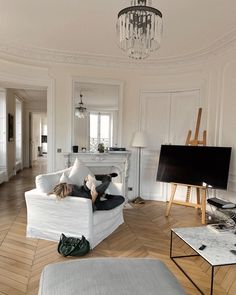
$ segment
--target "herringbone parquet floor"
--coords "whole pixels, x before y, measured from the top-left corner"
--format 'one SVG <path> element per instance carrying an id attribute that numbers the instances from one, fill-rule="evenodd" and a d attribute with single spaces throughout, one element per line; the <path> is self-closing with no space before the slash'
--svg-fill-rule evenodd
<path id="1" fill-rule="evenodd" d="M 26 169 L 20 173 L 8 182 L 0 185 L 0 295 L 36 295 L 38 291 L 39 279 L 43 267 L 48 264 L 70 259 L 79 259 L 77 258 L 63 258 L 56 251 L 57 243 L 41 240 L 25 238 L 26 222 L 26 211 L 24 199 L 24 192 L 34 187 L 34 177 L 41 172 L 43 172 L 44 166 L 43 164 L 31 169 Z M 193 208 L 186 208 L 182 206 L 174 206 L 168 219 L 164 217 L 165 207 L 165 203 L 152 201 L 148 201 L 144 204 L 132 209 L 128 209 L 124 210 L 125 223 L 121 226 L 109 237 L 88 254 L 84 257 L 151 257 L 161 259 L 174 274 L 185 289 L 188 294 L 200 294 L 195 288 L 169 258 L 170 232 L 170 228 L 184 226 L 201 226 L 200 217 Z M 209 294 L 210 270 L 209 265 L 200 258 L 194 258 L 182 261 L 182 264 L 201 287 L 205 294 Z M 236 271 L 235 267 L 223 267 L 218 269 L 216 274 L 215 295 L 222 295 L 227 294 L 232 295 L 236 295 Z M 190 252 L 189 248 L 179 240 L 175 239 L 175 251 L 182 254 Z"/>

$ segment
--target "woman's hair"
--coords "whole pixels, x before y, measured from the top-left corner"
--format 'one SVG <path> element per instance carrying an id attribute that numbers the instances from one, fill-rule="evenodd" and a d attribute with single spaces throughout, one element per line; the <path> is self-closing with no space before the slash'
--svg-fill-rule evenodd
<path id="1" fill-rule="evenodd" d="M 67 196 L 67 184 L 65 183 L 60 183 L 56 185 L 53 189 L 52 194 L 55 194 L 57 197 L 64 198 Z"/>

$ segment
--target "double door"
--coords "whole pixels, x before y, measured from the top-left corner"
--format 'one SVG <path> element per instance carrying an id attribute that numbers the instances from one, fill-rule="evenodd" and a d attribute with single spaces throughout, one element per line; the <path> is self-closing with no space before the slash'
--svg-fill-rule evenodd
<path id="1" fill-rule="evenodd" d="M 194 131 L 196 124 L 198 109 L 202 105 L 199 88 L 194 90 L 169 92 L 142 92 L 141 97 L 140 120 L 141 124 L 140 128 L 146 132 L 148 136 L 148 147 L 143 149 L 142 148 L 141 163 L 141 195 L 147 199 L 166 201 L 169 194 L 169 187 L 167 184 L 156 182 L 156 177 L 159 158 L 160 150 L 162 144 L 171 144 L 184 145 L 186 140 L 187 134 L 189 130 Z M 203 113 L 200 132 L 200 137 L 205 127 L 205 118 L 206 114 L 203 107 Z"/>

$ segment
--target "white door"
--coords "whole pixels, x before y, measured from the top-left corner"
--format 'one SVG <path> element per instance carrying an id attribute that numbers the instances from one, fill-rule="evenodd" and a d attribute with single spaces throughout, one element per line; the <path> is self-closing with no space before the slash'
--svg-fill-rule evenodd
<path id="1" fill-rule="evenodd" d="M 166 201 L 169 194 L 169 189 L 167 184 L 156 182 L 156 177 L 161 144 L 180 144 L 184 145 L 187 136 L 188 130 L 194 131 L 196 122 L 197 112 L 200 105 L 200 91 L 197 90 L 189 91 L 167 92 L 164 93 L 156 92 L 149 93 L 145 92 L 141 93 L 141 129 L 147 133 L 148 137 L 148 147 L 143 149 L 142 148 L 141 167 L 141 196 L 147 199 Z"/>

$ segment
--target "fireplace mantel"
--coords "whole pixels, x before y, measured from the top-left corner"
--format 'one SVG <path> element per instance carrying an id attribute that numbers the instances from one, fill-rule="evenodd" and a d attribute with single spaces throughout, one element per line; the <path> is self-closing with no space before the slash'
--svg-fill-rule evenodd
<path id="1" fill-rule="evenodd" d="M 76 158 L 83 162 L 87 167 L 89 167 L 94 174 L 106 174 L 114 172 L 118 173 L 118 177 L 114 178 L 113 181 L 123 182 L 123 195 L 127 195 L 127 188 L 129 169 L 129 159 L 132 151 L 124 151 L 120 152 L 116 151 L 118 152 L 96 153 L 85 152 L 73 153 L 64 153 L 65 162 L 65 166 L 68 167 L 72 166 Z"/>

